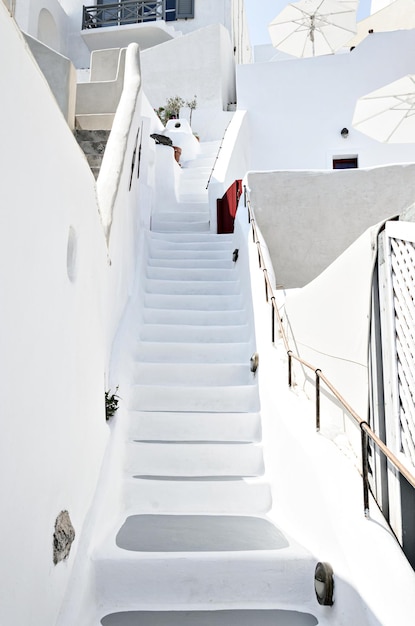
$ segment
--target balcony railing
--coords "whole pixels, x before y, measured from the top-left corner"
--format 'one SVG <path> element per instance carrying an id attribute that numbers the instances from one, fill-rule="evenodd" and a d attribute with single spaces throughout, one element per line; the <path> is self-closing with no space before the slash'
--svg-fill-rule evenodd
<path id="1" fill-rule="evenodd" d="M 90 29 L 94 28 L 142 23 L 159 20 L 164 20 L 166 17 L 165 0 L 158 0 L 151 2 L 143 0 L 129 0 L 108 4 L 102 4 L 83 7 L 82 29 Z"/>

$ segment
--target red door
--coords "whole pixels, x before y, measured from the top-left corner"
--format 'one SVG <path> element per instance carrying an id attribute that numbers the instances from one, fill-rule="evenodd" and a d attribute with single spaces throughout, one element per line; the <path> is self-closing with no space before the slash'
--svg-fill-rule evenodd
<path id="1" fill-rule="evenodd" d="M 234 229 L 234 221 L 239 200 L 242 193 L 242 180 L 236 180 L 228 189 L 222 199 L 217 199 L 217 231 L 219 234 L 232 233 Z"/>

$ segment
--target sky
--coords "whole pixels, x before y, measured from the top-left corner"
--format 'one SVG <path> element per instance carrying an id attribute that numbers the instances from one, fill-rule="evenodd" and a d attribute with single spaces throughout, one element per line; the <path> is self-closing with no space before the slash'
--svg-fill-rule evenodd
<path id="1" fill-rule="evenodd" d="M 245 4 L 249 26 L 250 36 L 252 46 L 271 43 L 269 38 L 267 26 L 287 4 L 287 0 L 245 0 Z M 360 0 L 358 12 L 358 21 L 369 15 L 370 9 L 370 0 Z"/>

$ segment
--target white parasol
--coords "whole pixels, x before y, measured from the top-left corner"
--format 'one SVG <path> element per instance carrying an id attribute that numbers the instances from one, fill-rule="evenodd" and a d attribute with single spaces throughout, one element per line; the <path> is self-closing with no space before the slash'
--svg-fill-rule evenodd
<path id="1" fill-rule="evenodd" d="M 415 75 L 408 75 L 360 98 L 357 102 L 352 123 L 355 128 L 365 134 L 381 142 L 400 143 L 415 143 Z"/>
<path id="2" fill-rule="evenodd" d="M 333 53 L 347 43 L 356 32 L 356 10 L 347 2 L 339 2 L 335 0 L 300 0 L 299 2 L 288 4 L 278 16 L 269 24 L 268 28 L 271 40 L 275 48 L 297 57 L 307 57 Z"/>

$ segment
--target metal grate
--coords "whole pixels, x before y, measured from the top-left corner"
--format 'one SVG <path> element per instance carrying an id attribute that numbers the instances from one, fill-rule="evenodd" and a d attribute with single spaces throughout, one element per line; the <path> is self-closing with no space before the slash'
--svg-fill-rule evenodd
<path id="1" fill-rule="evenodd" d="M 415 465 L 415 406 L 414 402 L 415 384 L 415 286 L 414 278 L 415 266 L 415 244 L 410 241 L 405 241 L 395 238 L 391 238 L 391 256 L 392 278 L 395 326 L 396 356 L 397 360 L 399 407 L 399 421 L 401 444 L 401 450 L 410 461 Z"/>
<path id="2" fill-rule="evenodd" d="M 113 3 L 107 3 L 83 7 L 83 16 L 82 29 L 89 29 L 102 27 L 115 26 L 147 22 L 165 19 L 165 0 L 159 0 L 151 2 L 140 0 L 129 0 Z"/>

